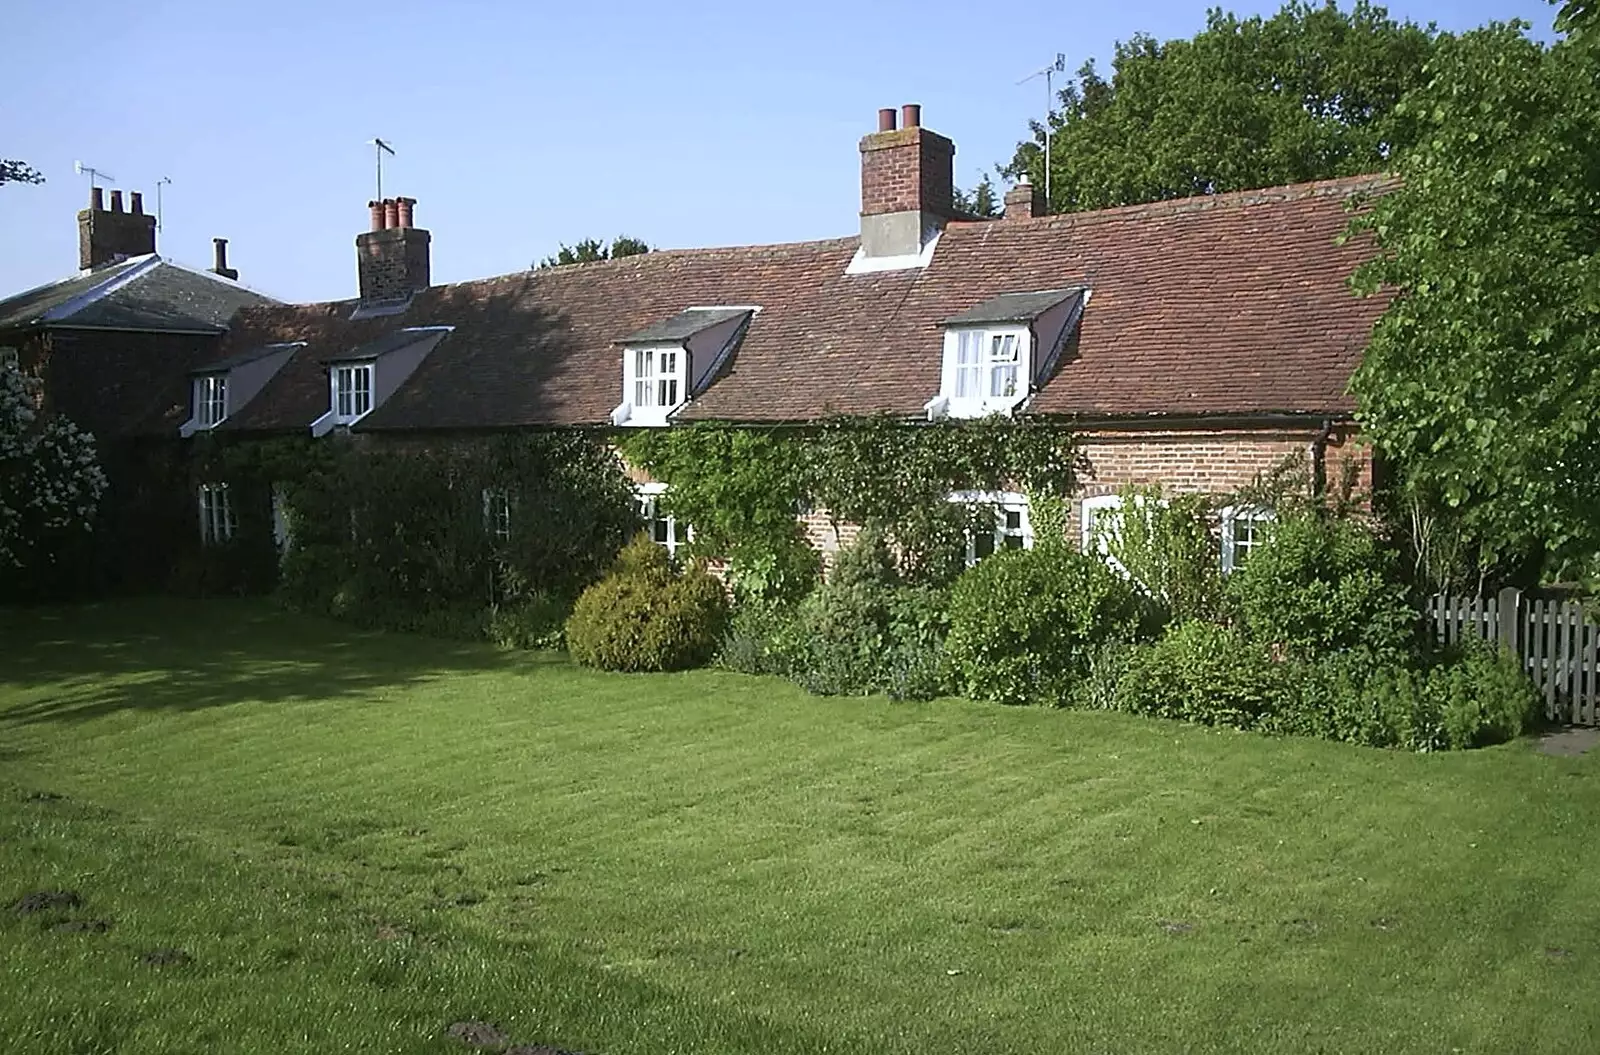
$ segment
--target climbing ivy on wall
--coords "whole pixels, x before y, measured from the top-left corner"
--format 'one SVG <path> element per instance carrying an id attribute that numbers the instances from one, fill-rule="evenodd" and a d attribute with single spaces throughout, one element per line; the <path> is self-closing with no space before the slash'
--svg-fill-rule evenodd
<path id="1" fill-rule="evenodd" d="M 599 436 L 574 432 L 423 442 L 353 442 L 303 439 L 206 444 L 196 449 L 195 478 L 228 485 L 237 524 L 233 541 L 206 557 L 229 565 L 249 583 L 264 554 L 277 563 L 270 506 L 275 491 L 286 508 L 292 540 L 281 560 L 280 591 L 295 606 L 384 625 L 432 629 L 447 615 L 454 630 L 469 632 L 501 608 L 554 598 L 569 600 L 602 572 L 639 524 L 630 486 L 620 463 Z"/>
<path id="2" fill-rule="evenodd" d="M 622 441 L 627 458 L 670 486 L 663 505 L 696 529 L 696 547 L 705 553 L 725 554 L 742 545 L 786 546 L 797 537 L 796 512 L 809 506 L 827 510 L 836 521 L 881 529 L 899 552 L 902 571 L 914 580 L 940 581 L 952 577 L 961 567 L 967 532 L 985 511 L 948 499 L 953 492 L 1019 489 L 1045 500 L 1071 494 L 1081 458 L 1070 432 L 1056 424 L 995 416 L 977 420 L 912 424 L 888 415 L 831 417 L 814 427 L 753 429 L 718 423 L 700 423 L 632 434 Z"/>

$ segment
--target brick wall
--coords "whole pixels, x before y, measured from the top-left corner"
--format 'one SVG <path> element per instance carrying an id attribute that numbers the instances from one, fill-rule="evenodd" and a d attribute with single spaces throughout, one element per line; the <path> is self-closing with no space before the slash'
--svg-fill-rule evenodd
<path id="1" fill-rule="evenodd" d="M 1171 492 L 1229 494 L 1249 485 L 1259 476 L 1268 475 L 1290 457 L 1302 457 L 1309 468 L 1311 448 L 1319 432 L 1314 428 L 1295 430 L 1260 430 L 1085 433 L 1080 438 L 1087 464 L 1080 478 L 1078 499 L 1115 493 L 1128 484 L 1158 483 Z M 1325 475 L 1330 485 L 1339 482 L 1345 461 L 1355 463 L 1357 490 L 1371 490 L 1373 464 L 1370 449 L 1355 436 L 1352 427 L 1340 426 L 1331 431 L 1325 442 Z M 1073 501 L 1068 527 L 1076 537 L 1081 528 L 1081 501 Z"/>
<path id="2" fill-rule="evenodd" d="M 1290 457 L 1308 458 L 1318 428 L 1266 430 L 1196 430 L 1153 432 L 1097 432 L 1081 434 L 1080 441 L 1087 460 L 1066 526 L 1074 539 L 1080 538 L 1082 499 L 1116 493 L 1125 485 L 1160 483 L 1168 492 L 1228 495 L 1273 472 Z M 1355 463 L 1357 490 L 1371 490 L 1373 464 L 1370 449 L 1356 437 L 1350 425 L 1333 429 L 1325 440 L 1325 473 L 1330 486 L 1339 482 L 1345 461 Z M 856 540 L 860 526 L 846 523 L 834 526 L 826 509 L 814 509 L 798 518 L 806 539 L 830 565 L 833 555 Z M 653 480 L 643 469 L 628 465 L 629 477 L 637 484 Z"/>
<path id="3" fill-rule="evenodd" d="M 948 138 L 920 127 L 870 134 L 862 139 L 860 146 L 862 158 L 862 216 L 924 210 L 946 217 L 952 212 L 954 143 Z"/>
<path id="4" fill-rule="evenodd" d="M 363 301 L 397 300 L 431 285 L 430 249 L 431 235 L 427 230 L 418 228 L 390 228 L 382 230 L 362 232 L 356 239 L 360 296 Z"/>

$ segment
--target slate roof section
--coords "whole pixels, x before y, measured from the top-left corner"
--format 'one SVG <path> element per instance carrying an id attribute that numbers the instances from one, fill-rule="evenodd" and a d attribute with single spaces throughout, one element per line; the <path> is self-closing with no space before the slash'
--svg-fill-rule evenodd
<path id="1" fill-rule="evenodd" d="M 986 323 L 1006 323 L 1029 322 L 1072 297 L 1084 293 L 1081 287 L 1026 293 L 1001 294 L 944 321 L 946 325 L 956 326 Z"/>
<path id="2" fill-rule="evenodd" d="M 277 303 L 271 298 L 209 272 L 196 271 L 152 254 L 26 291 L 0 303 L 0 328 L 60 327 L 159 332 L 218 333 L 225 329 L 233 314 L 242 307 Z"/>
<path id="3" fill-rule="evenodd" d="M 400 315 L 352 320 L 353 302 L 244 309 L 218 352 L 223 356 L 271 342 L 306 341 L 263 393 L 222 428 L 301 430 L 327 409 L 326 363 L 404 327 L 453 325 L 454 334 L 430 353 L 403 387 L 355 429 L 495 429 L 530 426 L 604 425 L 621 395 L 623 341 L 666 324 L 694 305 L 759 305 L 740 346 L 713 384 L 677 417 L 771 423 L 811 421 L 829 412 L 922 415 L 922 405 L 938 392 L 944 322 L 1009 293 L 1088 289 L 1092 293 L 1062 365 L 1030 402 L 1028 411 L 1091 420 L 1288 414 L 1346 417 L 1354 407 L 1345 388 L 1388 297 L 1357 298 L 1347 280 L 1371 249 L 1362 239 L 1336 244 L 1349 222 L 1348 202 L 1392 186 L 1385 177 L 1361 177 L 1061 216 L 950 224 L 928 268 L 846 275 L 856 237 L 781 245 L 673 251 L 539 270 L 422 291 Z"/>
<path id="4" fill-rule="evenodd" d="M 751 314 L 753 307 L 698 307 L 687 309 L 668 319 L 652 324 L 621 339 L 618 343 L 625 344 L 666 343 L 683 341 L 709 328 L 730 320 Z"/>
<path id="5" fill-rule="evenodd" d="M 420 341 L 437 338 L 445 327 L 409 327 L 397 330 L 349 350 L 327 356 L 322 362 L 333 363 L 371 361 Z"/>
<path id="6" fill-rule="evenodd" d="M 223 359 L 206 363 L 191 370 L 191 376 L 199 376 L 226 372 L 235 367 L 244 365 L 296 346 L 297 342 L 284 342 L 264 345 L 236 353 Z"/>

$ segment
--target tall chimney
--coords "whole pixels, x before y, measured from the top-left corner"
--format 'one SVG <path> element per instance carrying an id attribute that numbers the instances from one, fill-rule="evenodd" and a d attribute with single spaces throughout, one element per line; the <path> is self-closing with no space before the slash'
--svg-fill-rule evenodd
<path id="1" fill-rule="evenodd" d="M 142 194 L 134 191 L 130 196 L 133 211 L 124 213 L 122 191 L 113 189 L 110 193 L 110 209 L 105 208 L 102 188 L 92 187 L 88 208 L 78 212 L 80 268 L 84 270 L 99 268 L 133 257 L 153 254 L 156 250 L 156 217 L 142 212 Z"/>
<path id="2" fill-rule="evenodd" d="M 1023 174 L 1014 187 L 1007 191 L 1004 197 L 1004 219 L 1009 220 L 1026 219 L 1042 216 L 1048 212 L 1042 191 L 1031 184 L 1027 175 Z"/>
<path id="3" fill-rule="evenodd" d="M 384 223 L 356 236 L 360 296 L 363 302 L 399 301 L 429 287 L 431 280 L 430 250 L 431 233 L 413 226 L 415 200 L 406 198 L 370 203 L 372 224 Z M 400 223 L 403 202 L 405 225 Z"/>
<path id="4" fill-rule="evenodd" d="M 865 136 L 860 143 L 862 170 L 861 252 L 865 258 L 917 257 L 953 215 L 953 162 L 955 147 L 951 140 L 921 126 L 921 107 L 909 103 L 901 109 L 902 128 L 893 128 L 893 110 L 879 110 L 879 131 Z"/>
<path id="5" fill-rule="evenodd" d="M 227 260 L 227 251 L 228 239 L 214 236 L 213 240 L 214 250 L 214 265 L 211 271 L 222 277 L 232 280 L 238 280 L 238 270 L 228 267 Z"/>

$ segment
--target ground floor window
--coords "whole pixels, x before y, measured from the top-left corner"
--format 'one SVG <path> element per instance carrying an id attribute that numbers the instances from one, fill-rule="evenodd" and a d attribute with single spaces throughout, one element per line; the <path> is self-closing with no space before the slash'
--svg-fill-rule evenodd
<path id="1" fill-rule="evenodd" d="M 1019 549 L 1032 548 L 1033 536 L 1027 496 L 1014 492 L 956 492 L 949 497 L 952 502 L 960 502 L 976 508 L 978 515 L 978 524 L 968 531 L 966 561 L 969 566 L 1001 549 Z M 992 528 L 985 529 L 992 522 Z"/>
<path id="2" fill-rule="evenodd" d="M 1240 506 L 1223 508 L 1220 519 L 1222 568 L 1226 572 L 1231 572 L 1247 563 L 1254 551 L 1264 540 L 1265 528 L 1274 518 L 1271 510 L 1253 506 Z"/>
<path id="3" fill-rule="evenodd" d="M 227 484 L 202 484 L 199 489 L 199 516 L 201 540 L 204 545 L 219 545 L 231 541 L 236 527 Z"/>
<path id="4" fill-rule="evenodd" d="M 640 484 L 636 488 L 636 499 L 640 515 L 652 540 L 667 550 L 669 555 L 676 558 L 680 549 L 692 541 L 692 530 L 662 509 L 660 499 L 667 489 L 667 485 L 659 483 Z"/>
<path id="5" fill-rule="evenodd" d="M 511 535 L 512 497 L 510 491 L 504 488 L 485 488 L 482 493 L 484 529 L 490 536 L 501 542 L 509 542 Z"/>

